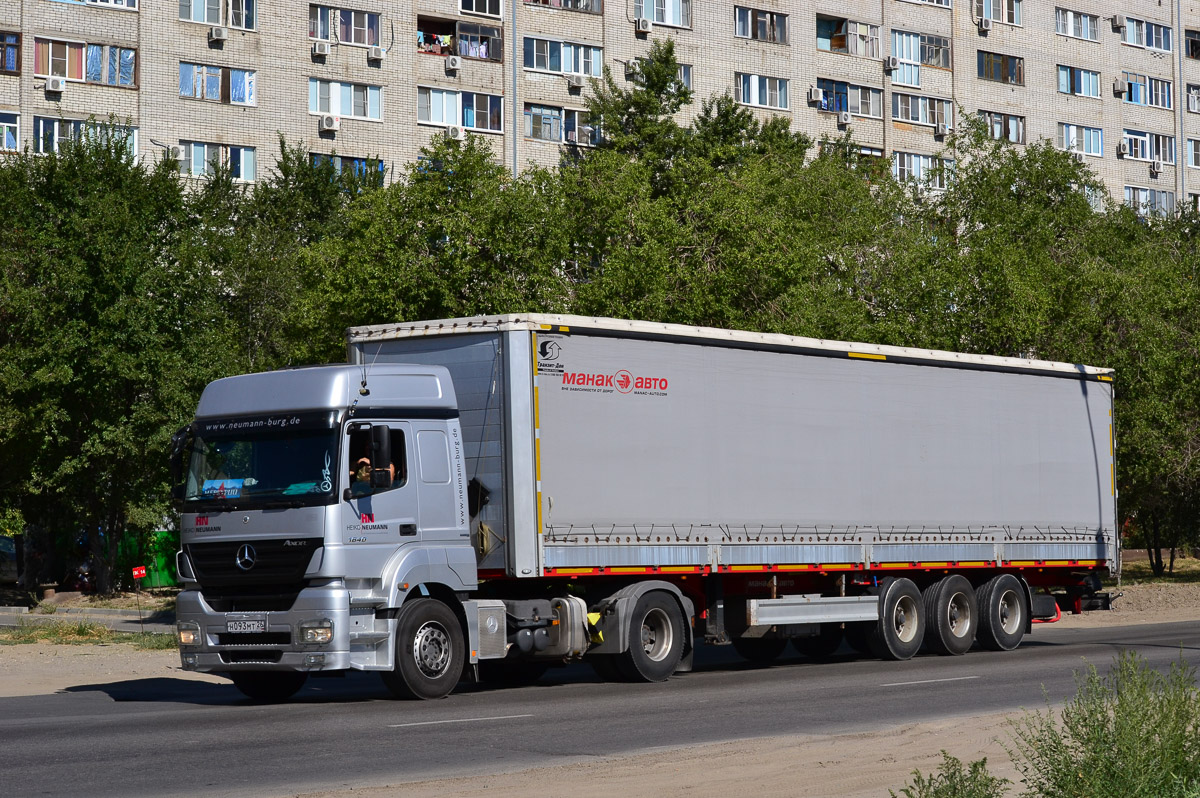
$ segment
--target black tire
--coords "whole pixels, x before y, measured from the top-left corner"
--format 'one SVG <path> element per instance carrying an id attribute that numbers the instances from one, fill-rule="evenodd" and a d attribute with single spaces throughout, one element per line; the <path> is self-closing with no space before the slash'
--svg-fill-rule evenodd
<path id="1" fill-rule="evenodd" d="M 979 618 L 978 603 L 975 589 L 965 577 L 956 574 L 948 576 L 930 586 L 923 595 L 926 614 L 925 644 L 931 652 L 943 655 L 961 655 L 966 653 L 974 642 Z"/>
<path id="2" fill-rule="evenodd" d="M 307 679 L 308 673 L 293 671 L 234 671 L 229 674 L 236 688 L 247 697 L 257 702 L 272 703 L 284 701 L 291 697 L 302 688 Z"/>
<path id="3" fill-rule="evenodd" d="M 840 648 L 844 637 L 842 625 L 838 623 L 825 623 L 820 625 L 818 634 L 813 636 L 792 638 L 791 642 L 796 651 L 802 655 L 815 660 L 824 660 L 834 655 Z"/>
<path id="4" fill-rule="evenodd" d="M 406 699 L 433 699 L 445 697 L 454 689 L 463 672 L 465 657 L 465 647 L 461 625 L 456 615 L 446 604 L 431 598 L 417 598 L 407 602 L 401 607 L 397 620 L 395 661 L 393 670 L 380 672 L 384 683 L 394 697 Z"/>
<path id="5" fill-rule="evenodd" d="M 879 601 L 880 617 L 870 636 L 871 651 L 877 657 L 888 660 L 907 660 L 917 654 L 923 642 L 925 623 L 923 603 L 921 593 L 912 581 L 906 578 L 884 580 L 879 587 Z"/>
<path id="6" fill-rule="evenodd" d="M 872 633 L 876 625 L 876 622 L 846 622 L 844 628 L 844 638 L 846 642 L 856 653 L 866 656 L 872 655 L 872 651 L 870 641 Z"/>
<path id="7" fill-rule="evenodd" d="M 664 681 L 674 673 L 682 658 L 685 646 L 686 627 L 682 612 L 674 598 L 663 591 L 652 591 L 643 595 L 637 602 L 630 616 L 628 629 L 629 649 L 617 656 L 617 666 L 628 681 L 649 682 Z"/>
<path id="8" fill-rule="evenodd" d="M 739 655 L 750 662 L 760 665 L 768 665 L 774 662 L 784 651 L 788 642 L 787 638 L 771 638 L 767 637 L 755 638 L 738 637 L 732 639 L 732 645 Z"/>
<path id="9" fill-rule="evenodd" d="M 1020 581 L 1012 574 L 999 574 L 977 589 L 976 593 L 979 615 L 979 622 L 976 638 L 982 647 L 989 650 L 998 651 L 1015 649 L 1023 639 L 1029 618 L 1029 610 L 1024 589 Z"/>

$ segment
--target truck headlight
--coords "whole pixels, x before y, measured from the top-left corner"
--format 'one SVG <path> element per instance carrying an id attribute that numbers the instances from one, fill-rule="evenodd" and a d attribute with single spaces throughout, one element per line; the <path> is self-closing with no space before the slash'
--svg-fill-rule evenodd
<path id="1" fill-rule="evenodd" d="M 321 620 L 306 621 L 299 624 L 300 641 L 307 644 L 317 644 L 322 645 L 330 643 L 333 637 L 333 622 L 327 619 L 319 619 Z"/>
<path id="2" fill-rule="evenodd" d="M 196 646 L 200 645 L 200 627 L 198 623 L 190 622 L 179 622 L 177 625 L 177 639 L 178 643 L 181 647 L 188 646 Z"/>

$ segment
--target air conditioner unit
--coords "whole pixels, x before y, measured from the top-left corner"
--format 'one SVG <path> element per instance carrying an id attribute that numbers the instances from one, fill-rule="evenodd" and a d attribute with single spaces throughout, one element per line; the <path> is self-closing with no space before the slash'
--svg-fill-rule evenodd
<path id="1" fill-rule="evenodd" d="M 823 99 L 823 93 L 821 89 L 817 87 L 809 87 L 807 98 L 809 104 L 819 104 Z"/>
<path id="2" fill-rule="evenodd" d="M 457 55 L 450 55 L 445 58 L 445 72 L 457 72 L 461 67 L 461 57 Z"/>
<path id="3" fill-rule="evenodd" d="M 1069 154 L 1076 162 L 1081 163 L 1085 163 L 1085 157 L 1084 153 L 1077 151 L 1073 151 Z"/>
<path id="4" fill-rule="evenodd" d="M 209 33 L 208 35 L 209 41 L 226 41 L 228 38 L 228 28 L 218 26 L 214 26 L 209 29 Z"/>
<path id="5" fill-rule="evenodd" d="M 1128 90 L 1128 84 L 1126 80 L 1121 78 L 1116 78 L 1113 83 L 1113 89 L 1114 95 L 1121 96 L 1126 94 Z"/>
<path id="6" fill-rule="evenodd" d="M 319 131 L 337 131 L 340 127 L 340 117 L 329 114 L 325 114 L 320 117 L 319 124 Z"/>
<path id="7" fill-rule="evenodd" d="M 838 124 L 842 126 L 850 124 L 852 120 L 852 114 L 848 111 L 843 111 L 838 113 Z"/>
<path id="8" fill-rule="evenodd" d="M 639 59 L 635 59 L 628 61 L 625 65 L 625 79 L 632 82 L 640 80 L 642 76 L 642 73 Z"/>
<path id="9" fill-rule="evenodd" d="M 566 77 L 567 84 L 569 88 L 582 88 L 584 84 L 584 79 L 583 75 L 575 74 L 568 74 Z"/>
<path id="10" fill-rule="evenodd" d="M 314 41 L 312 45 L 312 54 L 316 56 L 328 56 L 330 53 L 330 43 L 327 41 Z"/>
<path id="11" fill-rule="evenodd" d="M 1122 140 L 1117 143 L 1116 149 L 1116 153 L 1119 157 L 1123 157 L 1129 155 L 1129 147 L 1127 141 Z"/>
<path id="12" fill-rule="evenodd" d="M 935 127 L 935 136 L 940 137 L 944 137 L 949 133 L 949 128 L 947 124 L 943 122 L 938 122 Z"/>
<path id="13" fill-rule="evenodd" d="M 899 59 L 895 56 L 889 56 L 884 59 L 884 69 L 889 72 L 896 71 L 899 67 Z"/>
<path id="14" fill-rule="evenodd" d="M 1115 14 L 1111 19 L 1112 30 L 1116 32 L 1124 31 L 1126 27 L 1126 20 L 1124 16 L 1120 14 Z"/>
<path id="15" fill-rule="evenodd" d="M 372 46 L 368 49 L 367 58 L 371 61 L 380 61 L 384 59 L 385 55 L 385 51 L 383 47 L 379 46 Z"/>
<path id="16" fill-rule="evenodd" d="M 182 162 L 184 158 L 184 148 L 177 145 L 173 145 L 168 148 L 168 152 L 170 159 Z"/>
<path id="17" fill-rule="evenodd" d="M 1159 160 L 1153 160 L 1150 165 L 1150 171 L 1152 175 L 1157 175 L 1161 173 L 1163 169 L 1163 162 Z"/>
<path id="18" fill-rule="evenodd" d="M 465 139 L 465 130 L 461 126 L 451 125 L 446 128 L 446 134 L 448 138 L 461 141 Z"/>
<path id="19" fill-rule="evenodd" d="M 636 29 L 638 33 L 650 33 L 653 28 L 653 21 L 648 18 L 636 18 Z"/>
<path id="20" fill-rule="evenodd" d="M 978 27 L 980 32 L 985 33 L 992 29 L 992 19 L 985 17 L 978 20 Z"/>
<path id="21" fill-rule="evenodd" d="M 64 91 L 67 83 L 66 77 L 47 77 L 45 85 L 45 90 L 48 92 L 56 92 L 60 93 Z"/>

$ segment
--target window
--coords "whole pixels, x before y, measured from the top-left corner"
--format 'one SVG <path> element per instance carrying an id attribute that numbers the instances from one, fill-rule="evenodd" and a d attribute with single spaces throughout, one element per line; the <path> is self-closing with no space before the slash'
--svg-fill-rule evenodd
<path id="1" fill-rule="evenodd" d="M 380 17 L 378 13 L 333 8 L 324 6 L 309 5 L 309 38 L 321 40 L 335 40 L 339 43 L 364 46 L 379 46 Z"/>
<path id="2" fill-rule="evenodd" d="M 602 76 L 603 63 L 602 48 L 526 37 L 524 41 L 524 67 L 528 69 L 568 74 L 580 74 L 598 78 Z"/>
<path id="3" fill-rule="evenodd" d="M 462 12 L 467 13 L 481 14 L 491 16 L 499 17 L 502 11 L 500 0 L 460 0 L 460 8 Z"/>
<path id="4" fill-rule="evenodd" d="M 1187 139 L 1188 166 L 1192 168 L 1200 168 L 1200 139 Z"/>
<path id="5" fill-rule="evenodd" d="M 874 118 L 882 118 L 882 90 L 819 78 L 816 85 L 822 95 L 818 106 L 820 110 L 837 112 L 848 111 L 855 115 Z"/>
<path id="6" fill-rule="evenodd" d="M 874 58 L 880 57 L 879 36 L 879 26 L 844 19 L 817 15 L 816 19 L 817 49 L 825 51 Z"/>
<path id="7" fill-rule="evenodd" d="M 256 105 L 256 73 L 252 71 L 222 67 L 208 66 L 181 62 L 179 69 L 179 93 L 181 97 L 205 100 L 229 104 L 248 105 Z"/>
<path id="8" fill-rule="evenodd" d="M 58 152 L 63 143 L 84 139 L 106 141 L 110 136 L 117 135 L 124 137 L 129 155 L 135 155 L 137 151 L 137 128 L 74 120 L 55 119 L 47 117 L 34 117 L 33 146 L 35 152 L 45 154 Z"/>
<path id="9" fill-rule="evenodd" d="M 503 103 L 503 98 L 499 96 L 468 92 L 463 92 L 462 97 L 462 126 L 476 130 L 485 130 L 499 132 L 503 131 L 502 109 Z"/>
<path id="10" fill-rule="evenodd" d="M 1058 91 L 1061 93 L 1100 98 L 1100 72 L 1058 65 Z"/>
<path id="11" fill-rule="evenodd" d="M 1168 26 L 1127 17 L 1122 39 L 1123 43 L 1133 46 L 1163 51 L 1171 52 L 1171 30 Z"/>
<path id="12" fill-rule="evenodd" d="M 597 14 L 603 13 L 603 4 L 602 0 L 523 0 L 526 4 L 547 6 L 551 7 Z"/>
<path id="13" fill-rule="evenodd" d="M 742 104 L 781 109 L 788 109 L 788 97 L 787 93 L 788 83 L 786 79 L 739 73 L 735 73 L 735 100 Z"/>
<path id="14" fill-rule="evenodd" d="M 375 120 L 381 120 L 382 91 L 380 86 L 375 86 L 327 81 L 310 78 L 309 83 L 309 112 L 316 114 L 334 114 L 346 118 L 355 118 Z"/>
<path id="15" fill-rule="evenodd" d="M 1187 110 L 1191 113 L 1200 113 L 1200 85 L 1194 84 L 1187 84 Z"/>
<path id="16" fill-rule="evenodd" d="M 210 174 L 221 164 L 228 168 L 234 180 L 249 182 L 256 180 L 256 148 L 221 145 L 212 143 L 183 141 L 181 145 L 183 149 L 183 154 L 181 170 L 186 174 L 198 177 Z"/>
<path id="17" fill-rule="evenodd" d="M 19 129 L 19 114 L 0 113 L 0 151 L 15 151 L 18 149 L 20 140 Z"/>
<path id="18" fill-rule="evenodd" d="M 893 153 L 892 171 L 897 180 L 903 181 L 907 180 L 926 184 L 933 189 L 946 189 L 949 175 L 953 172 L 953 161 L 930 156 L 897 151 Z"/>
<path id="19" fill-rule="evenodd" d="M 894 31 L 892 35 L 892 53 L 900 62 L 899 67 L 892 72 L 892 84 L 915 86 L 920 86 L 920 36 L 917 34 Z"/>
<path id="20" fill-rule="evenodd" d="M 128 9 L 137 9 L 137 0 L 84 0 L 88 4 L 103 6 L 115 8 Z"/>
<path id="21" fill-rule="evenodd" d="M 1078 152 L 1094 156 L 1103 156 L 1103 129 L 1064 123 L 1059 123 L 1057 127 L 1057 137 L 1056 146 L 1061 149 L 1073 152 Z"/>
<path id="22" fill-rule="evenodd" d="M 682 85 L 688 90 L 692 90 L 692 66 L 689 64 L 678 64 L 677 78 Z"/>
<path id="23" fill-rule="evenodd" d="M 55 41 L 35 38 L 35 75 L 64 77 L 74 80 L 84 80 L 84 59 L 85 45 L 81 43 Z"/>
<path id="24" fill-rule="evenodd" d="M 975 0 L 975 13 L 977 18 L 986 18 L 998 22 L 1016 25 L 1021 25 L 1021 0 Z"/>
<path id="25" fill-rule="evenodd" d="M 977 58 L 978 78 L 985 80 L 1016 85 L 1024 85 L 1024 58 L 981 51 L 977 51 Z"/>
<path id="26" fill-rule="evenodd" d="M 123 48 L 115 46 L 88 44 L 86 51 L 86 70 L 85 77 L 88 82 L 131 87 L 135 85 L 136 51 L 130 48 Z"/>
<path id="27" fill-rule="evenodd" d="M 999 140 L 1007 140 L 1013 143 L 1022 144 L 1026 143 L 1025 132 L 1025 117 L 997 112 L 979 111 L 980 117 L 988 128 L 991 138 Z"/>
<path id="28" fill-rule="evenodd" d="M 950 0 L 909 0 L 912 2 L 925 3 L 923 4 L 935 5 L 950 8 L 952 4 Z"/>
<path id="29" fill-rule="evenodd" d="M 20 34 L 14 32 L 0 31 L 0 73 L 20 74 Z"/>
<path id="30" fill-rule="evenodd" d="M 597 146 L 600 142 L 600 130 L 590 125 L 588 121 L 588 115 L 587 111 L 565 109 L 563 127 L 565 141 L 580 146 Z"/>
<path id="31" fill-rule="evenodd" d="M 431 88 L 418 87 L 418 121 L 442 125 L 456 125 L 460 123 L 460 98 L 458 92 Z"/>
<path id="32" fill-rule="evenodd" d="M 735 6 L 735 36 L 769 42 L 787 44 L 787 15 L 778 13 Z"/>
<path id="33" fill-rule="evenodd" d="M 1175 164 L 1174 136 L 1149 133 L 1125 129 L 1123 139 L 1128 150 L 1128 158 L 1136 160 L 1156 160 L 1168 164 Z"/>
<path id="34" fill-rule="evenodd" d="M 222 21 L 222 10 L 223 0 L 179 0 L 179 20 L 197 22 L 212 25 L 220 25 Z"/>
<path id="35" fill-rule="evenodd" d="M 540 140 L 558 142 L 562 141 L 562 109 L 530 104 L 526 104 L 524 111 L 526 137 Z"/>
<path id="36" fill-rule="evenodd" d="M 951 44 L 949 39 L 945 37 L 927 34 L 921 34 L 920 38 L 921 54 L 921 63 L 929 66 L 946 69 L 951 69 Z"/>
<path id="37" fill-rule="evenodd" d="M 1185 40 L 1185 55 L 1189 58 L 1196 59 L 1200 59 L 1200 31 L 1192 30 L 1185 30 L 1184 34 Z"/>
<path id="38" fill-rule="evenodd" d="M 1170 109 L 1172 105 L 1172 85 L 1170 81 L 1152 78 L 1139 74 L 1125 71 L 1121 73 L 1128 86 L 1124 99 L 1128 103 L 1166 108 Z"/>
<path id="39" fill-rule="evenodd" d="M 426 17 L 417 17 L 417 51 L 439 55 L 455 54 L 468 58 L 495 61 L 503 61 L 503 42 L 501 27 L 468 22 L 458 22 Z"/>
<path id="40" fill-rule="evenodd" d="M 373 170 L 382 174 L 387 170 L 384 162 L 375 158 L 366 158 L 310 153 L 313 165 L 318 166 L 329 162 L 333 167 L 335 173 L 340 174 L 346 169 L 351 169 L 356 176 L 363 177 Z"/>
<path id="41" fill-rule="evenodd" d="M 951 101 L 900 93 L 893 93 L 892 97 L 893 101 L 892 119 L 902 121 L 929 125 L 944 124 L 952 128 L 953 114 L 953 105 Z"/>
<path id="42" fill-rule="evenodd" d="M 1056 8 L 1056 32 L 1061 35 L 1093 41 L 1098 41 L 1099 20 L 1098 16 L 1065 9 Z"/>
<path id="43" fill-rule="evenodd" d="M 1170 214 L 1174 211 L 1175 199 L 1174 192 L 1129 186 L 1125 186 L 1125 203 L 1132 208 L 1141 216 L 1162 215 Z"/>
<path id="44" fill-rule="evenodd" d="M 654 23 L 678 27 L 691 27 L 691 0 L 634 0 L 634 18 L 650 18 Z"/>
<path id="45" fill-rule="evenodd" d="M 254 30 L 256 19 L 256 0 L 230 0 L 230 27 L 246 30 Z"/>

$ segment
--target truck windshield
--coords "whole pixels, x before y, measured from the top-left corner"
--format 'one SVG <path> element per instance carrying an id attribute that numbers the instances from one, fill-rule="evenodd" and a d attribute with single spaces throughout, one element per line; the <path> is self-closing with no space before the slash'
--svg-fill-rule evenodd
<path id="1" fill-rule="evenodd" d="M 295 414 L 282 416 L 196 420 L 183 501 L 197 511 L 209 505 L 247 509 L 254 507 L 323 505 L 333 502 L 338 439 L 332 414 L 306 415 Z"/>

